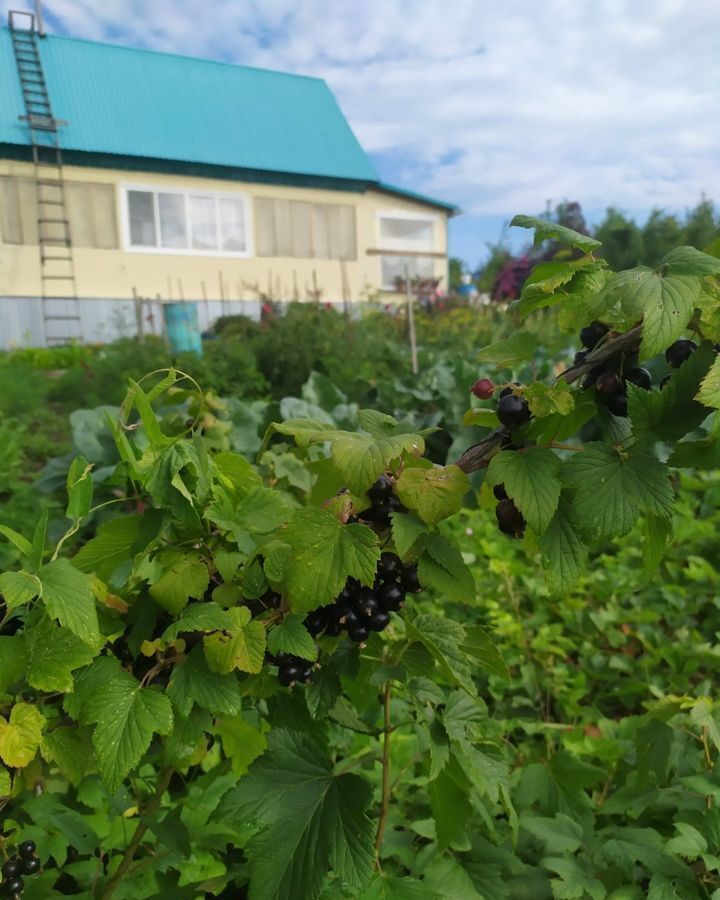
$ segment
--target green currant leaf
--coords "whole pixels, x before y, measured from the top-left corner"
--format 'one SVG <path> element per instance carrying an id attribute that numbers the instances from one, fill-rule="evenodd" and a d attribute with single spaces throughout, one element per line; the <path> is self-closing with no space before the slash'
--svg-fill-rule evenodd
<path id="1" fill-rule="evenodd" d="M 259 621 L 251 619 L 250 611 L 245 607 L 235 608 L 226 611 L 231 624 L 224 631 L 217 631 L 204 637 L 203 642 L 207 664 L 211 671 L 220 675 L 226 675 L 236 670 L 257 674 L 262 668 L 266 644 L 266 635 L 265 626 Z"/>
<path id="2" fill-rule="evenodd" d="M 463 626 L 447 618 L 429 615 L 421 615 L 406 624 L 409 635 L 422 643 L 437 662 L 446 678 L 459 686 L 472 695 L 476 693 L 472 678 L 472 668 L 466 654 L 462 648 L 467 636 Z"/>
<path id="3" fill-rule="evenodd" d="M 37 576 L 24 571 L 0 573 L 0 590 L 8 610 L 16 608 L 29 602 L 41 593 L 42 589 L 41 583 Z"/>
<path id="4" fill-rule="evenodd" d="M 73 670 L 89 665 L 97 653 L 67 628 L 59 626 L 46 614 L 33 617 L 26 628 L 26 638 L 28 654 L 28 668 L 27 679 L 29 684 L 36 689 L 48 692 L 58 691 L 66 694 L 73 690 Z"/>
<path id="5" fill-rule="evenodd" d="M 580 537 L 580 530 L 574 508 L 568 496 L 562 494 L 558 507 L 546 530 L 540 539 L 540 547 L 550 590 L 555 594 L 565 594 L 574 584 L 580 576 L 587 561 L 589 550 Z"/>
<path id="6" fill-rule="evenodd" d="M 162 640 L 168 643 L 176 639 L 181 632 L 212 632 L 231 628 L 233 621 L 228 612 L 213 602 L 192 604 L 185 608 L 178 619 L 165 630 L 162 636 Z"/>
<path id="7" fill-rule="evenodd" d="M 6 691 L 8 687 L 19 681 L 25 676 L 28 654 L 25 635 L 21 633 L 11 636 L 0 636 L 0 694 Z"/>
<path id="8" fill-rule="evenodd" d="M 439 534 L 430 534 L 423 540 L 423 551 L 418 563 L 418 576 L 421 584 L 425 587 L 432 587 L 442 596 L 459 603 L 468 604 L 474 603 L 476 595 L 474 578 L 457 547 Z"/>
<path id="9" fill-rule="evenodd" d="M 47 733 L 43 737 L 41 747 L 41 754 L 48 763 L 53 763 L 60 771 L 73 785 L 77 786 L 85 775 L 91 754 L 89 745 L 78 731 L 77 727 L 61 726 Z"/>
<path id="10" fill-rule="evenodd" d="M 131 515 L 124 517 L 113 519 L 100 525 L 96 536 L 88 541 L 78 552 L 73 559 L 73 565 L 82 572 L 92 572 L 107 582 L 119 566 L 133 557 L 133 549 L 138 541 L 143 523 L 143 515 Z"/>
<path id="11" fill-rule="evenodd" d="M 658 266 L 659 271 L 665 270 L 668 274 L 688 276 L 706 276 L 720 273 L 720 259 L 703 252 L 691 246 L 681 246 L 672 250 L 662 258 Z"/>
<path id="12" fill-rule="evenodd" d="M 317 660 L 318 654 L 318 648 L 315 642 L 305 627 L 301 616 L 290 614 L 284 618 L 281 623 L 270 628 L 267 638 L 267 645 L 269 652 L 275 655 L 279 653 L 287 653 L 313 662 Z"/>
<path id="13" fill-rule="evenodd" d="M 0 715 L 0 758 L 7 766 L 21 768 L 27 766 L 33 759 L 40 745 L 45 724 L 45 719 L 35 706 L 24 703 L 18 703 L 13 706 L 8 721 Z"/>
<path id="14" fill-rule="evenodd" d="M 463 498 L 469 489 L 470 483 L 467 475 L 455 465 L 434 467 L 430 469 L 412 468 L 405 468 L 397 480 L 395 486 L 395 492 L 403 504 L 418 515 L 421 520 L 429 525 L 435 524 L 461 510 Z"/>
<path id="15" fill-rule="evenodd" d="M 575 231 L 565 226 L 551 222 L 547 220 L 525 215 L 516 215 L 511 222 L 511 227 L 519 227 L 535 230 L 535 246 L 546 240 L 554 240 L 566 246 L 577 248 L 585 252 L 590 253 L 601 246 L 600 242 L 588 236 Z"/>
<path id="16" fill-rule="evenodd" d="M 66 516 L 73 521 L 78 522 L 87 516 L 91 508 L 93 495 L 92 466 L 83 456 L 78 456 L 73 459 L 68 471 L 66 486 L 68 497 L 68 505 L 66 511 Z"/>
<path id="17" fill-rule="evenodd" d="M 521 453 L 512 451 L 503 451 L 495 455 L 488 466 L 487 479 L 491 486 L 504 484 L 507 493 L 523 515 L 529 525 L 536 533 L 541 534 L 546 530 L 558 506 L 561 488 L 559 473 L 561 461 L 553 451 L 545 448 L 531 447 Z"/>
<path id="18" fill-rule="evenodd" d="M 479 353 L 477 358 L 479 362 L 493 364 L 499 368 L 511 367 L 517 364 L 525 364 L 532 356 L 537 346 L 538 341 L 537 336 L 528 331 L 517 331 L 512 337 L 495 342 L 483 348 Z"/>
<path id="19" fill-rule="evenodd" d="M 164 570 L 160 578 L 151 585 L 150 594 L 158 605 L 172 614 L 177 615 L 184 609 L 190 598 L 200 599 L 205 593 L 209 583 L 209 577 L 206 565 L 201 561 L 198 553 L 182 553 L 173 552 L 165 555 L 162 559 Z"/>
<path id="20" fill-rule="evenodd" d="M 168 694 L 178 712 L 185 717 L 189 716 L 194 703 L 214 714 L 232 716 L 237 714 L 241 707 L 241 699 L 237 677 L 234 672 L 227 675 L 218 675 L 209 669 L 200 645 L 192 650 L 185 662 L 174 666 L 168 688 Z"/>
<path id="21" fill-rule="evenodd" d="M 100 634 L 95 600 L 89 578 L 77 569 L 66 559 L 56 559 L 43 567 L 39 573 L 42 588 L 41 597 L 49 615 L 91 647 L 98 647 L 103 643 Z"/>
<path id="22" fill-rule="evenodd" d="M 404 513 L 395 512 L 391 514 L 393 542 L 398 553 L 402 558 L 406 558 L 420 537 L 428 533 L 425 525 L 412 515 Z"/>

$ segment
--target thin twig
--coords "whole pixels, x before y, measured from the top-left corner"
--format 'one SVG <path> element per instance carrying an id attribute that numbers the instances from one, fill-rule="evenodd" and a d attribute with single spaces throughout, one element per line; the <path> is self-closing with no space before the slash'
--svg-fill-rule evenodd
<path id="1" fill-rule="evenodd" d="M 118 868 L 110 880 L 109 880 L 100 900 L 106 900 L 111 897 L 120 882 L 133 863 L 134 856 L 138 849 L 148 828 L 146 821 L 140 820 L 138 824 Z M 168 768 L 159 780 L 155 793 L 143 811 L 144 818 L 151 816 L 158 808 L 162 801 L 162 797 L 168 787 L 174 772 L 173 768 Z"/>
<path id="2" fill-rule="evenodd" d="M 387 681 L 383 695 L 384 725 L 382 760 L 382 781 L 380 813 L 378 823 L 375 842 L 375 849 L 378 859 L 382 848 L 390 800 L 390 739 L 392 728 L 390 711 L 391 689 L 391 684 Z"/>

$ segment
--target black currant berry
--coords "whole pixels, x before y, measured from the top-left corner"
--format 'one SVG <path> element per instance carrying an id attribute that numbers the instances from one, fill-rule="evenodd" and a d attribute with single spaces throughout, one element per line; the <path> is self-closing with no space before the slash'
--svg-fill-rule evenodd
<path id="1" fill-rule="evenodd" d="M 405 567 L 401 576 L 400 582 L 403 590 L 409 593 L 418 593 L 423 589 L 418 579 L 418 572 L 417 565 L 412 564 Z"/>
<path id="2" fill-rule="evenodd" d="M 623 392 L 619 392 L 608 398 L 607 406 L 611 413 L 619 417 L 628 417 L 627 395 Z"/>
<path id="3" fill-rule="evenodd" d="M 357 610 L 353 609 L 345 615 L 345 626 L 348 631 L 357 626 L 363 624 L 363 617 Z"/>
<path id="4" fill-rule="evenodd" d="M 20 875 L 2 884 L 6 895 L 11 895 L 20 894 L 24 891 L 24 880 Z"/>
<path id="5" fill-rule="evenodd" d="M 588 350 L 582 350 L 575 353 L 573 363 L 574 366 L 578 366 L 585 362 L 589 352 Z"/>
<path id="6" fill-rule="evenodd" d="M 604 368 L 603 365 L 595 367 L 585 374 L 581 383 L 581 390 L 587 390 L 595 386 L 598 379 L 604 372 Z"/>
<path id="7" fill-rule="evenodd" d="M 325 628 L 329 620 L 329 613 L 325 607 L 311 612 L 305 618 L 304 623 L 305 627 L 312 636 L 319 635 Z"/>
<path id="8" fill-rule="evenodd" d="M 359 624 L 351 628 L 348 628 L 348 638 L 355 643 L 364 643 L 368 637 L 370 632 L 367 625 Z"/>
<path id="9" fill-rule="evenodd" d="M 22 870 L 24 875 L 31 875 L 36 874 L 39 870 L 41 866 L 40 860 L 35 857 L 23 860 L 22 866 Z"/>
<path id="10" fill-rule="evenodd" d="M 342 633 L 344 629 L 344 625 L 340 621 L 332 618 L 325 628 L 324 635 L 331 637 L 337 637 Z"/>
<path id="11" fill-rule="evenodd" d="M 401 573 L 402 565 L 400 558 L 396 554 L 389 552 L 383 552 L 378 563 L 377 572 L 380 577 L 384 580 L 390 580 L 396 577 Z"/>
<path id="12" fill-rule="evenodd" d="M 669 381 L 672 376 L 670 375 L 672 374 L 667 374 L 667 375 L 663 377 L 659 384 L 660 390 L 663 390 Z"/>
<path id="13" fill-rule="evenodd" d="M 387 582 L 381 586 L 378 592 L 378 597 L 381 608 L 387 611 L 399 611 L 405 598 L 405 591 L 399 582 Z"/>
<path id="14" fill-rule="evenodd" d="M 524 532 L 526 525 L 524 518 L 521 513 L 512 500 L 506 499 L 498 503 L 495 510 L 500 530 L 504 533 L 515 535 L 520 535 Z"/>
<path id="15" fill-rule="evenodd" d="M 361 617 L 368 618 L 374 615 L 379 609 L 379 602 L 374 592 L 368 591 L 366 595 L 361 598 L 357 606 L 357 611 Z"/>
<path id="16" fill-rule="evenodd" d="M 636 367 L 629 370 L 625 375 L 625 381 L 633 384 L 645 390 L 650 390 L 652 386 L 652 377 L 649 371 L 642 367 Z"/>
<path id="17" fill-rule="evenodd" d="M 369 629 L 376 632 L 381 632 L 386 628 L 390 621 L 390 614 L 382 610 L 377 610 L 369 620 L 368 625 Z"/>
<path id="18" fill-rule="evenodd" d="M 18 848 L 18 852 L 23 859 L 30 859 L 31 856 L 35 856 L 35 852 L 37 849 L 37 844 L 33 841 L 23 841 Z"/>
<path id="19" fill-rule="evenodd" d="M 496 413 L 501 424 L 509 428 L 521 426 L 530 420 L 531 414 L 527 401 L 522 397 L 518 397 L 514 395 L 508 395 L 499 399 L 496 409 Z"/>
<path id="20" fill-rule="evenodd" d="M 293 665 L 280 666 L 278 674 L 278 679 L 281 685 L 285 687 L 288 687 L 298 680 L 301 674 L 301 670 L 297 665 L 291 664 Z"/>
<path id="21" fill-rule="evenodd" d="M 22 864 L 17 858 L 10 858 L 2 867 L 3 879 L 11 879 L 21 874 L 22 870 Z"/>
<path id="22" fill-rule="evenodd" d="M 610 330 L 608 325 L 599 321 L 595 320 L 590 325 L 583 328 L 579 334 L 581 344 L 589 350 L 593 350 L 598 343 Z"/>
<path id="23" fill-rule="evenodd" d="M 681 339 L 674 342 L 665 352 L 665 357 L 668 364 L 673 368 L 677 368 L 685 362 L 697 348 L 697 344 L 694 341 L 686 339 Z"/>
<path id="24" fill-rule="evenodd" d="M 612 395 L 622 390 L 623 385 L 620 376 L 614 373 L 604 373 L 599 376 L 596 382 L 596 387 L 599 392 L 608 395 Z"/>
<path id="25" fill-rule="evenodd" d="M 507 499 L 508 496 L 504 484 L 498 484 L 493 487 L 493 493 L 497 501 Z"/>
<path id="26" fill-rule="evenodd" d="M 378 504 L 383 502 L 390 498 L 392 494 L 393 483 L 390 477 L 386 474 L 381 474 L 372 486 L 368 489 L 367 494 L 373 504 Z"/>
<path id="27" fill-rule="evenodd" d="M 260 599 L 265 608 L 270 609 L 278 609 L 282 601 L 282 596 L 277 592 L 269 588 L 261 597 Z"/>

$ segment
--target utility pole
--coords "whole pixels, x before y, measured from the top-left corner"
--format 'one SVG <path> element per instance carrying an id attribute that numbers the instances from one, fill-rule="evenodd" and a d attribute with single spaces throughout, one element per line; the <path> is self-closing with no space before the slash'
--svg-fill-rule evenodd
<path id="1" fill-rule="evenodd" d="M 41 0 L 35 0 L 35 12 L 37 32 L 40 37 L 45 37 L 45 33 L 43 17 L 42 10 Z"/>

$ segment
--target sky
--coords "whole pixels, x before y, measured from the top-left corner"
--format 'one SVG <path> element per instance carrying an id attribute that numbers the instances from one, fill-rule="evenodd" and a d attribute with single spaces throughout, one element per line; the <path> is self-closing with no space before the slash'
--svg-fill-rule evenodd
<path id="1" fill-rule="evenodd" d="M 383 180 L 457 204 L 464 211 L 450 226 L 450 251 L 473 268 L 487 255 L 487 243 L 503 239 L 518 248 L 528 234 L 506 226 L 515 213 L 537 214 L 562 200 L 580 201 L 589 223 L 599 221 L 610 204 L 641 221 L 655 207 L 679 213 L 696 204 L 702 193 L 720 201 L 720 0 L 420 0 L 132 0 L 44 0 L 47 28 L 51 32 L 316 76 L 326 80 Z M 13 0 L 5 6 L 29 9 L 29 0 Z"/>

